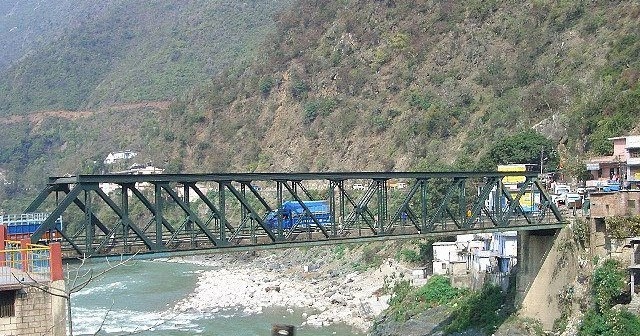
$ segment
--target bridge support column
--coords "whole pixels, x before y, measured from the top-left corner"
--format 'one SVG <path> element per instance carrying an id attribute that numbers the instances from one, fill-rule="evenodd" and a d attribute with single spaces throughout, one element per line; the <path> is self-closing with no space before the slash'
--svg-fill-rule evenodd
<path id="1" fill-rule="evenodd" d="M 576 248 L 571 235 L 571 230 L 568 226 L 561 229 L 556 229 L 533 231 L 518 231 L 518 269 L 516 281 L 516 304 L 520 304 L 519 316 L 531 318 L 541 321 L 544 330 L 552 330 L 554 321 L 561 316 L 561 308 L 559 304 L 559 295 L 565 288 L 573 283 L 577 275 Z"/>

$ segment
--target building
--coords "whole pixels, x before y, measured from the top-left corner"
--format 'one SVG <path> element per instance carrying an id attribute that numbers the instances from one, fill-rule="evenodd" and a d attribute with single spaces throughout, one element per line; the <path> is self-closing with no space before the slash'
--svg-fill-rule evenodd
<path id="1" fill-rule="evenodd" d="M 155 167 L 150 164 L 133 164 L 126 170 L 122 171 L 114 172 L 114 174 L 141 175 L 158 174 L 162 174 L 164 171 L 164 169 Z M 100 187 L 104 192 L 108 194 L 120 188 L 120 185 L 113 183 L 100 183 Z M 142 183 L 136 183 L 136 187 L 141 189 L 148 188 L 152 186 L 150 183 L 144 182 Z"/>
<path id="2" fill-rule="evenodd" d="M 622 183 L 636 188 L 640 187 L 640 135 L 609 138 L 613 144 L 613 154 L 610 156 L 596 157 L 592 158 L 586 162 L 586 167 L 591 175 L 591 180 L 587 182 L 587 187 L 591 186 L 595 187 L 604 186 L 611 182 Z"/>
<path id="3" fill-rule="evenodd" d="M 124 150 L 126 151 L 118 152 L 113 152 L 108 154 L 104 161 L 104 164 L 112 164 L 118 161 L 123 160 L 131 159 L 137 155 L 137 153 L 129 150 Z"/>
<path id="4" fill-rule="evenodd" d="M 608 217 L 619 216 L 640 216 L 640 190 L 623 190 L 615 192 L 594 192 L 590 194 L 590 213 L 591 237 L 590 241 L 591 245 L 591 251 L 596 254 L 602 256 L 606 256 L 609 251 L 615 250 L 614 244 L 609 237 L 605 219 Z"/>
<path id="5" fill-rule="evenodd" d="M 53 243 L 48 246 L 32 244 L 27 240 L 17 241 L 7 240 L 7 228 L 0 224 L 0 335 L 7 336 L 66 335 L 66 299 L 50 294 L 54 292 L 64 293 L 65 285 L 62 266 L 60 243 Z"/>
<path id="6" fill-rule="evenodd" d="M 433 263 L 433 273 L 443 275 L 451 273 L 451 264 L 454 263 L 465 262 L 458 250 L 456 242 L 437 242 L 432 245 L 434 258 Z"/>

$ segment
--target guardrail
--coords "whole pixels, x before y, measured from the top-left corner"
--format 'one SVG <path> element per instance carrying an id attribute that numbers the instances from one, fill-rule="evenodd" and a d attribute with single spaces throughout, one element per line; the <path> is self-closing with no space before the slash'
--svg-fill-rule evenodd
<path id="1" fill-rule="evenodd" d="M 49 246 L 37 244 L 32 244 L 27 238 L 20 241 L 10 240 L 6 240 L 6 228 L 0 226 L 0 266 L 0 285 L 18 285 L 26 283 L 48 282 L 63 279 L 61 252 L 61 245 L 58 243 L 53 243 Z"/>

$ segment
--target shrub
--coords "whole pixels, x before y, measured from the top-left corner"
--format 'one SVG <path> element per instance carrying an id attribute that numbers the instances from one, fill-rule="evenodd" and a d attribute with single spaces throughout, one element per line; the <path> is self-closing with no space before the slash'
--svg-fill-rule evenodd
<path id="1" fill-rule="evenodd" d="M 416 263 L 420 261 L 420 257 L 418 253 L 414 250 L 406 249 L 404 249 L 400 251 L 400 256 L 403 261 L 412 263 Z"/>
<path id="2" fill-rule="evenodd" d="M 625 274 L 619 261 L 612 259 L 607 259 L 603 264 L 595 270 L 593 277 L 593 283 L 592 288 L 596 305 L 596 310 L 601 313 L 609 310 L 615 303 L 622 293 L 625 287 Z"/>
<path id="3" fill-rule="evenodd" d="M 585 248 L 589 242 L 590 230 L 589 223 L 581 219 L 579 219 L 574 222 L 573 230 L 575 241 L 583 248 Z"/>
<path id="4" fill-rule="evenodd" d="M 419 288 L 416 295 L 416 299 L 421 302 L 431 305 L 439 305 L 449 303 L 459 296 L 461 292 L 459 289 L 452 287 L 448 278 L 439 275 L 435 275 L 428 280 L 427 284 Z"/>
<path id="5" fill-rule="evenodd" d="M 499 286 L 487 285 L 482 291 L 468 296 L 463 299 L 452 314 L 452 319 L 450 324 L 444 329 L 445 333 L 461 332 L 470 328 L 479 328 L 487 334 L 491 334 L 505 321 L 508 316 L 508 311 L 504 309 L 505 305 L 506 297 Z"/>
<path id="6" fill-rule="evenodd" d="M 390 316 L 397 321 L 405 321 L 409 319 L 413 316 L 429 308 L 450 303 L 461 296 L 466 291 L 452 287 L 448 278 L 440 275 L 435 275 L 428 280 L 426 284 L 419 288 L 412 288 L 408 281 L 399 281 L 394 286 L 391 299 L 390 298 L 388 311 Z"/>
<path id="7" fill-rule="evenodd" d="M 606 226 L 608 230 L 611 237 L 619 239 L 629 237 L 640 235 L 640 216 L 612 216 L 605 219 Z"/>
<path id="8" fill-rule="evenodd" d="M 304 114 L 304 121 L 307 125 L 312 122 L 319 116 L 326 116 L 330 115 L 333 111 L 336 105 L 335 100 L 326 98 L 308 102 L 303 106 Z"/>
<path id="9" fill-rule="evenodd" d="M 303 80 L 298 78 L 294 78 L 291 85 L 290 91 L 292 95 L 295 99 L 300 99 L 304 97 L 305 95 L 310 89 L 309 85 L 304 81 Z"/>
<path id="10" fill-rule="evenodd" d="M 578 336 L 589 336 L 608 335 L 615 336 L 640 335 L 640 318 L 637 316 L 625 310 L 619 311 L 610 311 L 604 314 L 600 314 L 595 309 L 590 309 L 585 315 L 581 324 L 578 330 Z"/>
<path id="11" fill-rule="evenodd" d="M 270 77 L 268 77 L 260 80 L 258 86 L 259 84 L 259 89 L 261 93 L 265 96 L 269 94 L 275 83 L 274 79 Z"/>

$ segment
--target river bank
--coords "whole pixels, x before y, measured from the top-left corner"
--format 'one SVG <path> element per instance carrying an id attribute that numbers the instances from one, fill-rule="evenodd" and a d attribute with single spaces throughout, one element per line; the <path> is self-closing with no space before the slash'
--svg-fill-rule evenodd
<path id="1" fill-rule="evenodd" d="M 238 335 L 249 336 L 266 336 L 274 323 L 288 324 L 296 326 L 296 335 L 305 336 L 364 335 L 351 327 L 340 323 L 319 327 L 308 325 L 304 317 L 316 313 L 311 309 L 299 308 L 289 309 L 280 307 L 264 308 L 260 314 L 250 314 L 243 312 L 243 308 L 237 307 L 215 311 L 180 311 L 176 309 L 176 304 L 188 299 L 196 290 L 200 276 L 213 268 L 186 262 L 169 262 L 165 259 L 133 261 L 110 271 L 91 283 L 81 291 L 73 295 L 72 308 L 74 327 L 74 335 L 96 335 L 110 336 L 134 334 L 144 336 Z M 87 265 L 86 271 L 99 272 L 108 267 L 106 263 Z"/>
<path id="2" fill-rule="evenodd" d="M 173 309 L 182 313 L 223 312 L 227 310 L 242 309 L 245 314 L 259 314 L 266 308 L 281 307 L 291 310 L 304 310 L 318 313 L 303 313 L 304 325 L 321 327 L 337 323 L 343 323 L 351 326 L 359 332 L 366 332 L 373 324 L 374 319 L 388 306 L 389 295 L 384 293 L 383 288 L 386 284 L 390 289 L 396 280 L 409 278 L 411 271 L 390 258 L 365 268 L 357 263 L 358 257 L 350 254 L 348 259 L 331 249 L 318 247 L 309 249 L 297 249 L 240 253 L 221 255 L 172 258 L 166 261 L 178 263 L 189 263 L 206 266 L 208 270 L 199 273 L 196 287 L 192 294 L 177 303 Z M 358 250 L 352 250 L 352 254 L 363 253 Z"/>

